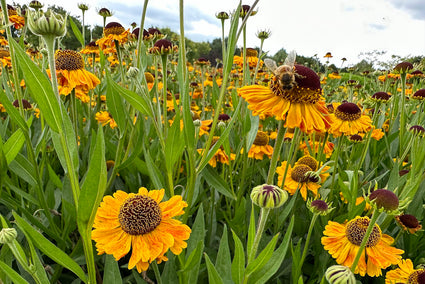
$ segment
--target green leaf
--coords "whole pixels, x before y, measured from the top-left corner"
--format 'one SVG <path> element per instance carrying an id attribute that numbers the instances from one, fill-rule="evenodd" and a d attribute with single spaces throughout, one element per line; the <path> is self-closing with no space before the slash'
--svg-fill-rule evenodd
<path id="1" fill-rule="evenodd" d="M 37 182 L 37 176 L 34 169 L 33 165 L 30 163 L 26 157 L 19 153 L 11 163 L 10 162 L 9 168 L 10 170 L 27 182 L 32 186 L 36 186 Z"/>
<path id="2" fill-rule="evenodd" d="M 284 237 L 278 249 L 274 251 L 272 256 L 269 260 L 267 265 L 262 268 L 251 274 L 249 278 L 248 283 L 257 284 L 265 283 L 277 272 L 283 261 L 286 255 L 287 250 L 290 242 L 295 219 L 292 215 L 291 221 L 287 229 Z"/>
<path id="3" fill-rule="evenodd" d="M 256 228 L 255 221 L 254 210 L 254 206 L 255 205 L 251 204 L 251 212 L 249 225 L 248 232 L 247 250 L 247 254 L 250 255 L 253 244 L 255 237 Z"/>
<path id="4" fill-rule="evenodd" d="M 204 249 L 204 244 L 203 240 L 199 241 L 196 247 L 188 257 L 184 265 L 183 272 L 182 270 L 184 282 L 182 283 L 197 283 L 197 280 L 199 275 L 199 271 L 200 265 L 202 258 L 202 253 Z"/>
<path id="5" fill-rule="evenodd" d="M 31 96 L 33 97 L 41 111 L 45 120 L 49 124 L 50 128 L 56 132 L 60 132 L 62 127 L 62 115 L 60 109 L 59 98 L 57 98 L 52 88 L 50 80 L 47 77 L 33 61 L 29 57 L 21 47 L 14 41 L 10 41 L 9 44 L 13 49 L 16 56 L 17 62 L 23 73 L 26 85 L 30 91 Z"/>
<path id="6" fill-rule="evenodd" d="M 205 229 L 205 225 L 203 204 L 201 202 L 201 204 L 197 212 L 196 218 L 193 224 L 192 228 L 192 232 L 188 241 L 187 242 L 188 246 L 187 247 L 186 253 L 189 254 L 193 251 L 200 241 L 203 241 L 205 237 L 206 232 Z"/>
<path id="7" fill-rule="evenodd" d="M 222 238 L 221 239 L 218 252 L 217 255 L 216 262 L 215 266 L 224 283 L 234 283 L 230 280 L 232 279 L 231 274 L 231 257 L 228 242 L 227 226 L 225 225 L 224 225 Z"/>
<path id="8" fill-rule="evenodd" d="M 185 146 L 181 131 L 180 130 L 180 118 L 178 113 L 175 118 L 173 123 L 169 129 L 166 141 L 165 142 L 165 157 L 167 157 L 166 162 L 166 166 L 168 172 L 173 171 L 174 165 L 176 163 L 183 153 L 184 147 Z"/>
<path id="9" fill-rule="evenodd" d="M 230 133 L 234 128 L 233 121 L 238 115 L 239 112 L 241 108 L 242 102 L 242 100 L 240 100 L 238 105 L 233 115 L 231 120 L 228 123 L 226 128 L 223 132 L 218 140 L 208 151 L 206 158 L 204 158 L 198 166 L 197 168 L 197 172 L 201 172 L 211 159 L 223 143 L 223 142 L 227 140 Z"/>
<path id="10" fill-rule="evenodd" d="M 78 202 L 78 221 L 84 223 L 87 229 L 90 230 L 92 226 L 97 209 L 103 197 L 107 182 L 107 173 L 105 157 L 105 147 L 102 127 L 99 126 L 96 140 L 96 144 L 93 150 L 86 175 L 83 182 Z"/>
<path id="11" fill-rule="evenodd" d="M 164 184 L 165 184 L 162 173 L 160 171 L 156 165 L 153 161 L 151 157 L 149 149 L 146 149 L 144 145 L 143 147 L 144 155 L 146 162 L 147 167 L 149 174 L 150 177 L 155 187 L 156 188 L 161 189 L 159 188 L 164 188 Z"/>
<path id="12" fill-rule="evenodd" d="M 120 131 L 120 137 L 124 136 L 124 131 L 126 123 L 129 118 L 128 112 L 125 107 L 122 99 L 121 94 L 125 92 L 123 87 L 119 86 L 112 78 L 109 72 L 107 72 L 106 79 L 107 86 L 106 101 L 107 106 L 112 116 L 116 122 Z"/>
<path id="13" fill-rule="evenodd" d="M 72 122 L 69 116 L 63 107 L 63 121 L 62 134 L 55 132 L 51 132 L 51 137 L 57 154 L 62 166 L 66 173 L 70 171 L 66 162 L 65 155 L 65 151 L 67 151 L 71 157 L 71 161 L 74 171 L 77 171 L 79 164 L 79 156 L 77 143 L 76 136 Z M 61 139 L 61 135 L 64 135 L 66 142 L 66 148 L 64 149 Z"/>
<path id="14" fill-rule="evenodd" d="M 12 283 L 19 284 L 28 284 L 28 283 L 25 279 L 21 277 L 19 273 L 18 273 L 7 265 L 7 264 L 0 260 L 0 268 L 9 278 L 12 282 Z M 2 279 L 5 280 L 7 279 Z"/>
<path id="15" fill-rule="evenodd" d="M 9 164 L 13 161 L 24 145 L 25 139 L 23 131 L 20 128 L 12 134 L 3 146 L 3 151 L 8 165 Z"/>
<path id="16" fill-rule="evenodd" d="M 81 44 L 84 48 L 84 40 L 82 34 L 74 22 L 71 17 L 67 17 L 69 20 L 71 27 L 72 30 L 74 34 L 77 39 Z"/>
<path id="17" fill-rule="evenodd" d="M 34 265 L 35 269 L 35 274 L 41 283 L 49 283 L 49 280 L 46 274 L 46 271 L 34 247 L 33 243 L 29 240 L 28 239 L 28 243 L 30 248 L 32 263 Z"/>
<path id="18" fill-rule="evenodd" d="M 250 149 L 256 137 L 258 131 L 259 123 L 259 116 L 253 116 L 251 112 L 249 110 L 249 115 L 247 115 L 247 117 L 249 116 L 250 120 L 250 124 L 249 122 L 250 127 L 249 131 L 247 135 L 247 140 L 246 145 L 248 150 L 247 151 Z"/>
<path id="19" fill-rule="evenodd" d="M 3 89 L 4 88 L 0 88 L 0 101 L 5 109 L 6 109 L 7 113 L 11 118 L 22 130 L 26 132 L 28 131 L 28 127 L 24 119 L 20 114 L 18 110 L 13 106 Z M 5 78 L 7 76 L 3 76 L 4 80 L 3 81 L 3 86 L 7 86 L 7 82 Z"/>
<path id="20" fill-rule="evenodd" d="M 118 263 L 112 255 L 105 254 L 105 265 L 104 269 L 103 282 L 106 283 L 110 283 L 121 284 L 122 282 L 122 278 L 120 272 L 120 267 L 119 269 Z"/>
<path id="21" fill-rule="evenodd" d="M 245 255 L 243 246 L 241 241 L 235 232 L 232 230 L 233 237 L 235 244 L 235 248 L 234 257 L 232 262 L 231 267 L 232 278 L 235 283 L 242 283 L 244 275 L 245 269 Z"/>
<path id="22" fill-rule="evenodd" d="M 216 189 L 217 191 L 226 196 L 233 199 L 234 200 L 236 200 L 236 196 L 231 190 L 229 186 L 215 170 L 211 167 L 207 166 L 208 167 L 205 167 L 201 173 L 201 174 L 205 179 L 209 185 Z"/>
<path id="23" fill-rule="evenodd" d="M 281 233 L 277 233 L 273 238 L 261 252 L 257 257 L 257 258 L 250 263 L 247 267 L 245 273 L 247 275 L 249 275 L 256 271 L 257 271 L 266 265 L 271 257 L 272 257 L 276 243 L 280 234 Z"/>
<path id="24" fill-rule="evenodd" d="M 18 226 L 24 233 L 28 239 L 31 239 L 38 249 L 57 263 L 75 273 L 82 281 L 86 282 L 86 276 L 80 266 L 64 252 L 57 247 L 47 239 L 17 214 L 13 211 L 13 215 Z"/>
<path id="25" fill-rule="evenodd" d="M 222 284 L 224 283 L 222 279 L 217 271 L 206 253 L 204 253 L 207 268 L 208 272 L 208 282 L 210 283 L 217 284 L 215 283 Z"/>
<path id="26" fill-rule="evenodd" d="M 118 83 L 113 82 L 112 89 L 115 91 L 130 104 L 130 105 L 143 114 L 148 116 L 149 117 L 153 118 L 153 113 L 151 103 L 147 94 L 142 94 L 140 95 L 130 90 L 124 88 L 117 84 Z"/>

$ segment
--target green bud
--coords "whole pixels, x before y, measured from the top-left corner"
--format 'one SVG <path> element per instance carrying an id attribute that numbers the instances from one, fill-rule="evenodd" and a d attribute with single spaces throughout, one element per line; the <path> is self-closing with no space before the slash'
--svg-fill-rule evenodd
<path id="1" fill-rule="evenodd" d="M 133 66 L 129 67 L 129 68 L 127 72 L 127 76 L 130 78 L 135 78 L 139 73 L 139 69 L 136 67 Z"/>
<path id="2" fill-rule="evenodd" d="M 12 228 L 3 228 L 0 232 L 0 243 L 3 244 L 11 243 L 16 239 L 17 235 L 17 233 L 16 229 Z"/>
<path id="3" fill-rule="evenodd" d="M 283 205 L 287 201 L 288 197 L 288 193 L 277 186 L 273 185 L 263 184 L 253 188 L 250 196 L 253 203 L 257 205 L 262 208 L 277 208 Z"/>
<path id="4" fill-rule="evenodd" d="M 41 10 L 37 11 L 29 11 L 28 19 L 27 23 L 29 28 L 31 32 L 37 35 L 42 36 L 49 35 L 57 37 L 63 37 L 66 33 L 66 24 L 67 16 L 63 17 L 63 16 L 52 11 L 49 8 L 45 13 Z"/>
<path id="5" fill-rule="evenodd" d="M 193 123 L 195 127 L 200 127 L 202 125 L 202 121 L 198 119 L 194 120 L 193 119 Z"/>
<path id="6" fill-rule="evenodd" d="M 325 276 L 327 280 L 330 284 L 355 284 L 356 280 L 354 275 L 351 271 L 349 267 L 344 266 L 340 265 L 333 265 L 326 270 L 325 275 Z"/>

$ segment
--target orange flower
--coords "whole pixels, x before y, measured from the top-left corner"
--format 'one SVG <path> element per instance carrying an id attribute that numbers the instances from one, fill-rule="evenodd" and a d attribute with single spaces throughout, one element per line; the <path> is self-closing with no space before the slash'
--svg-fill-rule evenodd
<path id="1" fill-rule="evenodd" d="M 145 187 L 141 187 L 137 194 L 133 193 L 127 193 L 120 190 L 115 192 L 113 196 L 105 196 L 98 209 L 95 217 L 92 234 L 92 238 L 96 243 L 96 247 L 99 254 L 107 253 L 113 255 L 118 261 L 132 250 L 128 265 L 129 270 L 135 267 L 139 273 L 148 269 L 150 263 L 156 260 L 158 263 L 169 260 L 165 255 L 169 249 L 176 255 L 181 253 L 183 249 L 187 247 L 186 240 L 190 237 L 191 230 L 188 226 L 173 218 L 184 213 L 183 209 L 187 204 L 180 195 L 175 195 L 167 201 L 161 202 L 164 196 L 164 189 L 148 191 Z"/>
<path id="2" fill-rule="evenodd" d="M 343 224 L 331 221 L 329 221 L 323 233 L 325 235 L 321 240 L 324 247 L 335 259 L 337 263 L 349 267 L 351 267 L 359 249 L 370 221 L 368 217 L 357 217 Z M 394 242 L 393 238 L 388 235 L 382 233 L 379 226 L 376 223 L 368 240 L 365 248 L 355 269 L 354 273 L 359 274 L 362 276 L 368 275 L 374 277 L 382 275 L 382 270 L 393 264 L 399 263 L 402 255 L 405 251 L 389 246 Z"/>

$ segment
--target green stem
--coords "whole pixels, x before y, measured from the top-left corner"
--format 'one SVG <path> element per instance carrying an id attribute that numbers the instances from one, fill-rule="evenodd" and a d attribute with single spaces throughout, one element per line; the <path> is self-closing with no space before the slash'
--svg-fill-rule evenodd
<path id="1" fill-rule="evenodd" d="M 311 240 L 311 235 L 313 231 L 314 225 L 319 215 L 318 214 L 314 214 L 312 220 L 311 220 L 307 236 L 301 259 L 297 268 L 296 269 L 296 275 L 293 280 L 295 282 L 293 283 L 298 283 L 298 279 L 301 274 L 301 272 L 304 260 L 305 260 L 309 246 L 310 238 Z"/>
<path id="2" fill-rule="evenodd" d="M 167 139 L 168 126 L 167 111 L 167 55 L 163 55 L 161 56 L 162 66 L 162 70 L 163 90 L 163 111 L 162 115 L 163 117 L 163 121 L 164 129 L 163 127 L 164 134 L 164 138 Z"/>
<path id="3" fill-rule="evenodd" d="M 258 56 L 258 60 L 256 65 L 254 74 L 253 81 L 255 83 L 258 72 L 259 67 L 260 63 L 260 59 L 262 54 L 262 51 L 264 39 L 261 39 L 260 46 L 260 48 Z"/>
<path id="4" fill-rule="evenodd" d="M 253 261 L 257 253 L 258 247 L 265 227 L 269 213 L 270 213 L 271 209 L 267 208 L 261 208 L 256 234 L 253 242 L 250 254 L 248 257 L 247 266 Z"/>
<path id="5" fill-rule="evenodd" d="M 368 227 L 361 243 L 359 249 L 355 258 L 351 266 L 351 271 L 354 273 L 361 256 L 362 255 L 365 248 L 370 235 L 371 234 L 375 224 L 380 214 L 377 210 L 374 210 L 374 211 L 370 220 L 369 223 Z"/>
<path id="6" fill-rule="evenodd" d="M 157 280 L 157 284 L 162 284 L 162 280 L 160 272 L 156 261 L 155 261 L 151 263 L 151 265 L 154 271 L 156 282 Z"/>
<path id="7" fill-rule="evenodd" d="M 140 24 L 138 41 L 137 46 L 137 59 L 136 63 L 137 68 L 141 69 L 142 66 L 141 65 L 143 53 L 142 52 L 142 45 L 144 45 L 143 40 L 144 21 L 145 21 L 146 14 L 148 2 L 148 0 L 145 0 L 144 3 L 143 7 L 141 20 Z M 143 72 L 139 72 L 142 74 L 143 74 Z"/>
<path id="8" fill-rule="evenodd" d="M 273 184 L 273 180 L 278 160 L 280 154 L 284 139 L 285 129 L 283 125 L 284 125 L 284 121 L 280 120 L 278 126 L 278 132 L 270 163 L 267 179 L 266 183 L 269 184 Z"/>
<path id="9" fill-rule="evenodd" d="M 406 126 L 406 97 L 405 93 L 406 81 L 406 77 L 407 73 L 403 72 L 402 74 L 401 72 L 401 79 L 402 87 L 401 100 L 400 111 L 401 109 L 400 116 L 400 120 L 399 141 L 399 156 L 402 154 L 404 146 L 403 142 L 404 134 Z"/>

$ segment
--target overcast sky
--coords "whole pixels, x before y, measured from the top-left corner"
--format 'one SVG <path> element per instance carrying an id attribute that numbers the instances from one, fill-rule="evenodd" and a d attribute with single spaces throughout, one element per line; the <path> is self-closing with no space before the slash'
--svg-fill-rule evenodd
<path id="1" fill-rule="evenodd" d="M 250 18 L 247 25 L 247 43 L 249 48 L 259 46 L 260 41 L 255 35 L 258 30 L 271 30 L 271 37 L 265 41 L 263 49 L 273 56 L 279 49 L 296 50 L 297 54 L 322 58 L 329 51 L 334 57 L 329 61 L 339 66 L 343 57 L 347 57 L 349 65 L 360 61 L 358 54 L 374 50 L 387 51 L 387 57 L 393 54 L 403 56 L 425 55 L 425 0 L 264 0 L 260 0 L 257 6 L 258 13 Z M 215 14 L 222 11 L 232 12 L 240 2 L 235 0 L 184 0 L 185 35 L 195 41 L 210 41 L 221 36 L 221 25 Z M 78 3 L 87 3 L 90 8 L 86 13 L 86 25 L 103 25 L 103 18 L 96 13 L 99 8 L 107 8 L 115 14 L 108 20 L 120 22 L 124 27 L 129 28 L 131 23 L 136 22 L 139 26 L 142 10 L 143 0 L 114 0 L 66 1 L 38 0 L 47 7 L 54 4 L 62 7 L 74 16 L 78 16 L 82 14 L 78 7 Z M 178 0 L 151 0 L 148 5 L 145 27 L 168 27 L 177 32 L 179 28 Z M 27 4 L 31 1 L 16 0 L 17 3 Z M 251 5 L 254 1 L 243 1 L 243 4 Z"/>

